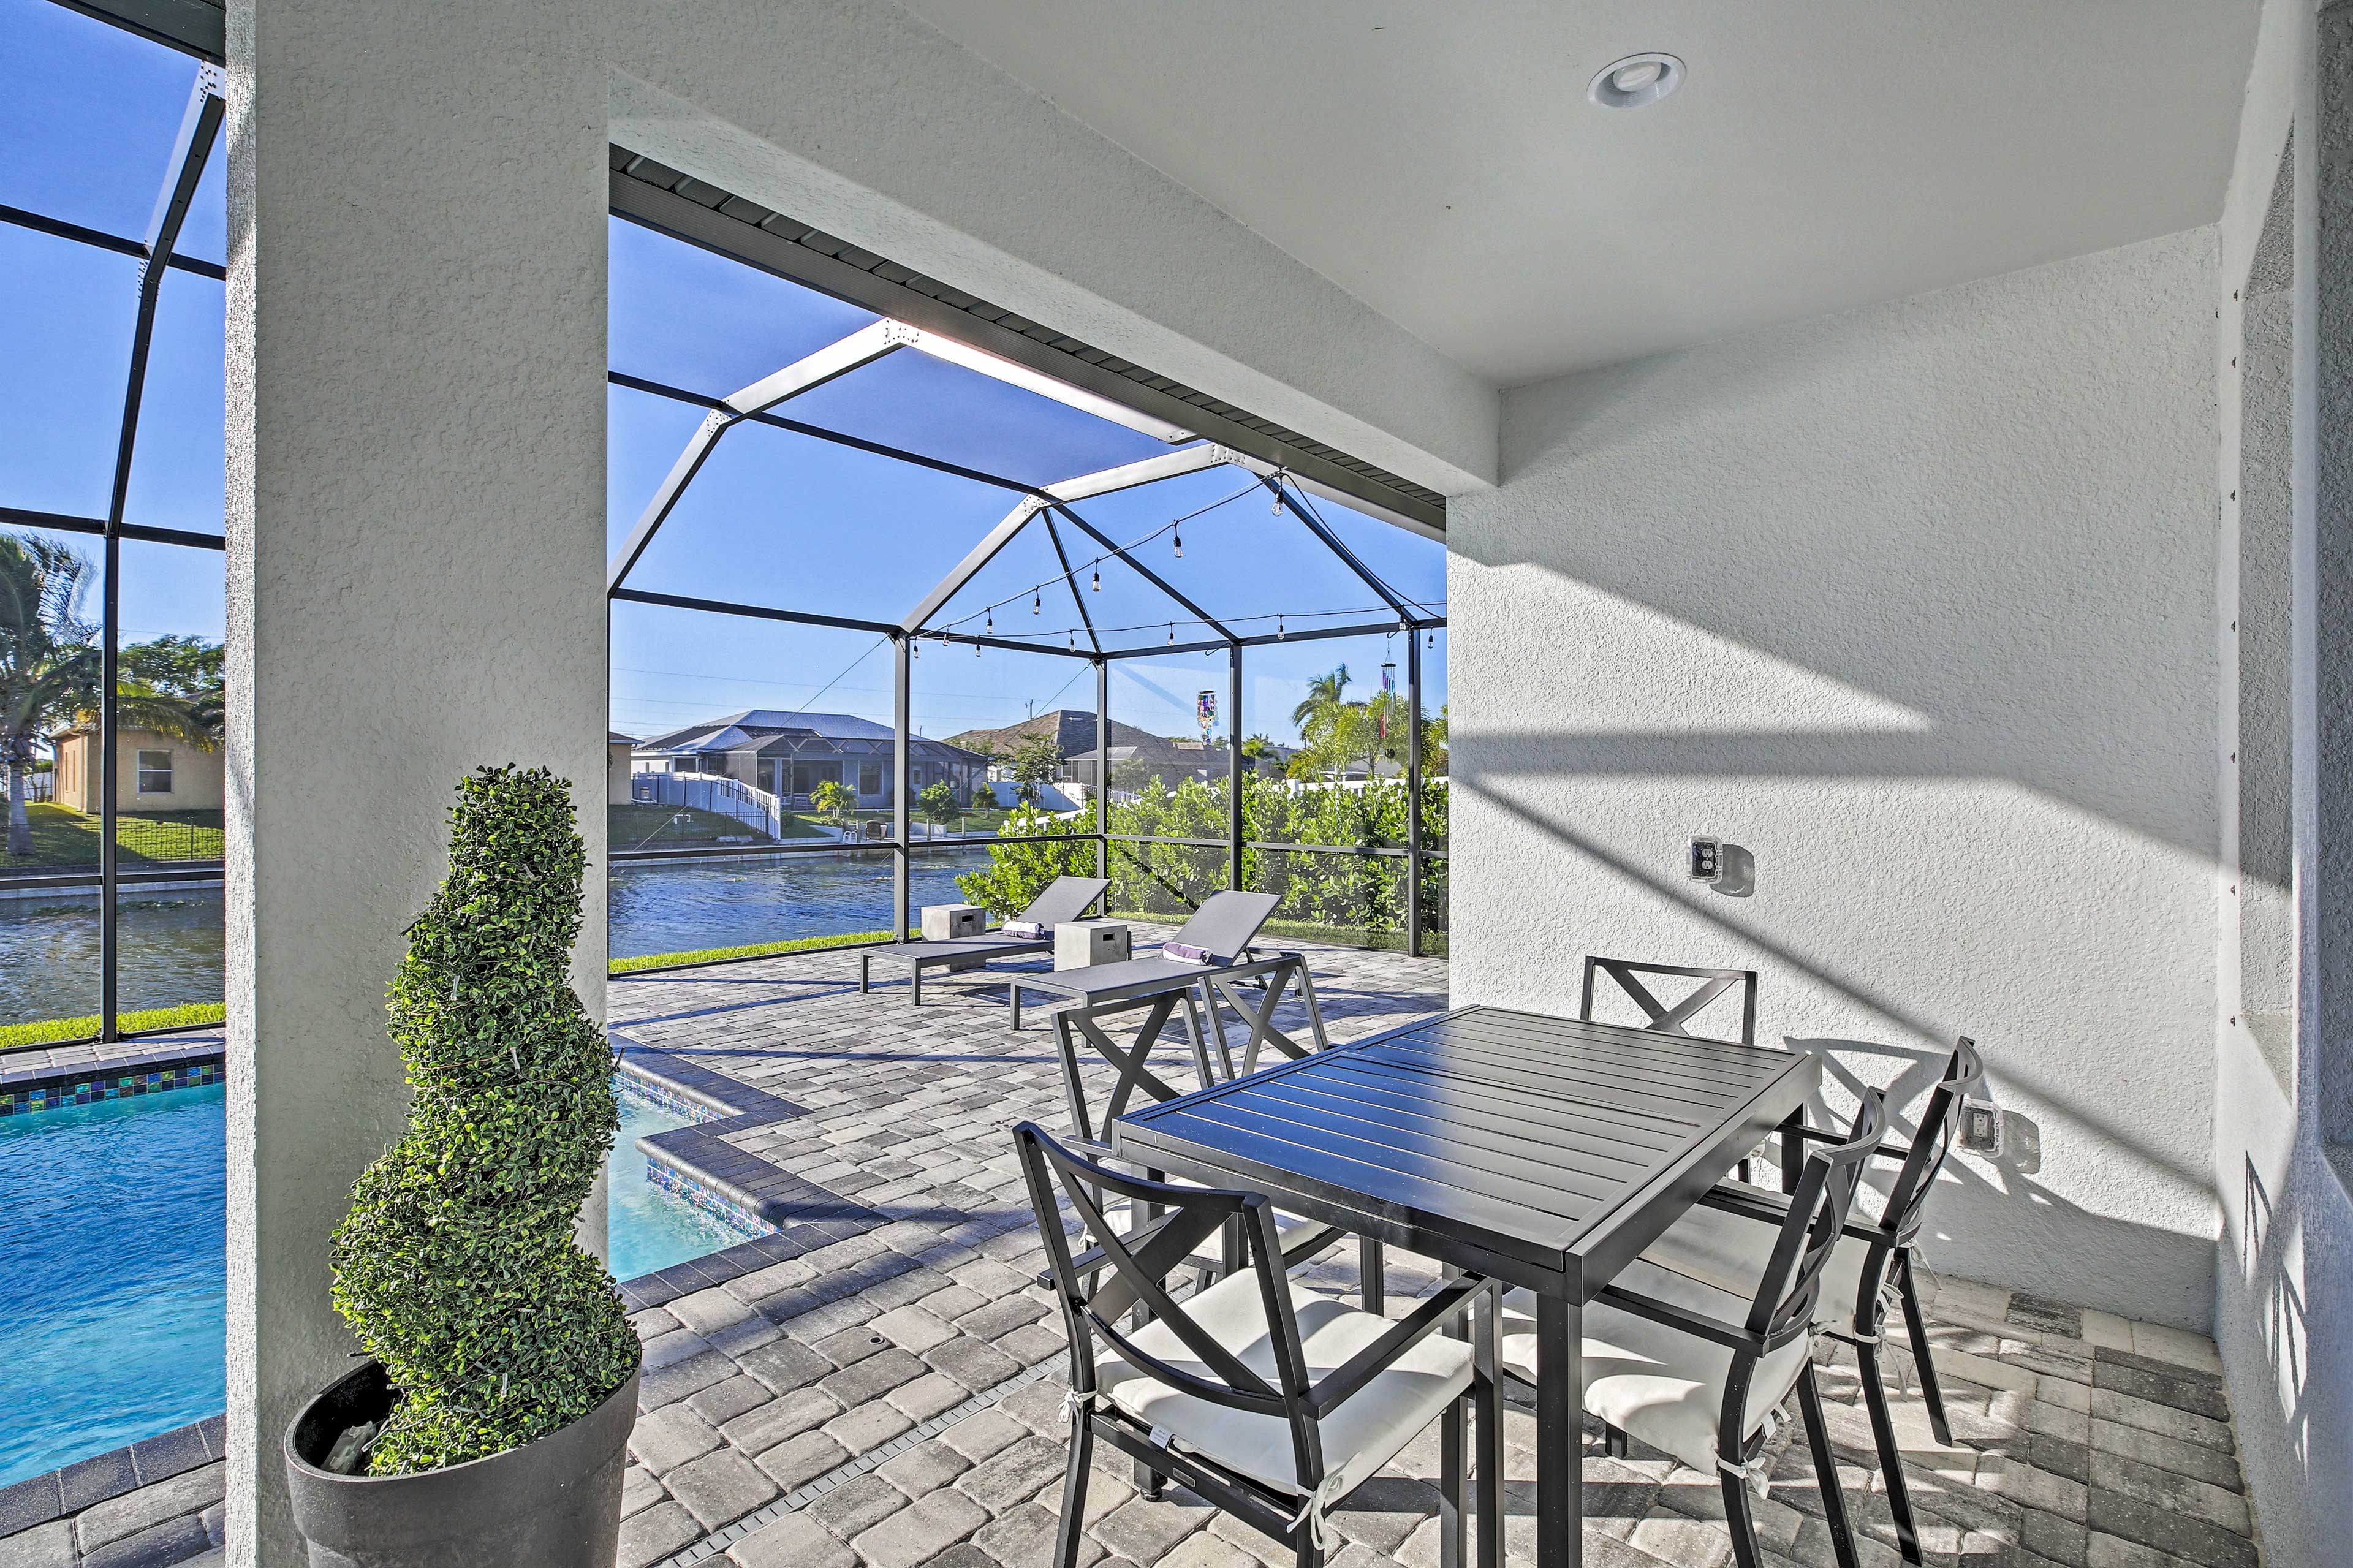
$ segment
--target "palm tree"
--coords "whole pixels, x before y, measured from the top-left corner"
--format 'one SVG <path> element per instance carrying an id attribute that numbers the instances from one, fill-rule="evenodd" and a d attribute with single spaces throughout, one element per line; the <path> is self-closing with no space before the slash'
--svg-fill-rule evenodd
<path id="1" fill-rule="evenodd" d="M 89 569 L 88 562 L 61 543 L 45 539 L 0 536 L 0 759 L 4 759 L 10 790 L 6 853 L 28 857 L 33 851 L 26 786 L 37 743 L 47 726 L 69 717 L 85 721 L 95 715 L 103 671 L 103 657 L 93 628 L 79 616 L 79 602 Z M 207 752 L 220 747 L 224 710 L 217 688 L 183 694 L 133 679 L 117 680 L 117 721 L 124 726 L 146 729 Z"/>
<path id="2" fill-rule="evenodd" d="M 1305 732 L 1311 721 L 1343 705 L 1343 694 L 1352 679 L 1344 662 L 1330 673 L 1313 678 L 1308 684 L 1307 694 L 1294 708 L 1291 716 L 1293 723 Z"/>
<path id="3" fill-rule="evenodd" d="M 0 536 L 0 759 L 5 759 L 10 804 L 6 847 L 10 855 L 27 856 L 33 853 L 26 783 L 44 725 L 72 710 L 76 699 L 96 689 L 100 653 L 93 645 L 93 630 L 77 616 L 88 563 L 63 545 L 46 539 Z"/>

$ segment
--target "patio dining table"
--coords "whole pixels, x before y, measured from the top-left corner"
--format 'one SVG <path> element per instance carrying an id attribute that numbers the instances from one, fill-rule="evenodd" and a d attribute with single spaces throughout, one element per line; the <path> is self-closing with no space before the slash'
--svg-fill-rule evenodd
<path id="1" fill-rule="evenodd" d="M 1534 1292 L 1538 1301 L 1537 1560 L 1546 1568 L 1581 1563 L 1580 1309 L 1763 1138 L 1798 1116 L 1820 1079 L 1817 1057 L 1493 1007 L 1465 1007 L 1129 1113 L 1113 1127 L 1120 1158 L 1217 1185 L 1267 1193 L 1283 1208 Z"/>

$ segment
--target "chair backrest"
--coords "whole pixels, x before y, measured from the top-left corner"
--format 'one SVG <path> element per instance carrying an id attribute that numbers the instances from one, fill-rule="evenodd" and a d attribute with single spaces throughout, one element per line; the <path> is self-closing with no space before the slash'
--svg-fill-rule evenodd
<path id="1" fill-rule="evenodd" d="M 1741 1023 L 1736 1044 L 1754 1045 L 1757 973 L 1754 971 L 1687 967 L 1590 955 L 1585 958 L 1579 1017 L 1593 1022 L 1597 974 L 1606 974 L 1646 1016 L 1645 1028 L 1687 1037 L 1719 1037 L 1695 1036 L 1685 1025 L 1728 991 L 1738 989 Z M 1684 978 L 1701 982 L 1672 1005 L 1662 1001 L 1644 981 L 1644 976 Z"/>
<path id="2" fill-rule="evenodd" d="M 1171 941 L 1171 944 L 1197 949 L 1229 961 L 1239 955 L 1254 942 L 1258 932 L 1281 902 L 1281 894 L 1229 890 L 1211 895 Z"/>
<path id="3" fill-rule="evenodd" d="M 1017 916 L 1019 921 L 1050 926 L 1078 920 L 1110 884 L 1106 879 L 1063 876 L 1059 877 Z"/>
<path id="4" fill-rule="evenodd" d="M 1908 1245 L 1919 1229 L 1926 1200 L 1943 1163 L 1957 1138 L 1962 1111 L 1967 1100 L 1980 1092 L 1984 1079 L 1983 1063 L 1971 1037 L 1958 1036 L 1943 1079 L 1936 1084 L 1926 1101 L 1908 1152 L 1889 1192 L 1880 1223 L 1894 1246 Z"/>
<path id="5" fill-rule="evenodd" d="M 1768 1350 L 1810 1329 L 1820 1290 L 1820 1277 L 1845 1226 L 1864 1167 L 1883 1138 L 1886 1124 L 1883 1092 L 1875 1089 L 1864 1089 L 1846 1143 L 1810 1149 L 1753 1302 L 1746 1327 L 1763 1337 Z"/>
<path id="6" fill-rule="evenodd" d="M 1095 1343 L 1098 1338 L 1131 1366 L 1186 1394 L 1226 1407 L 1291 1421 L 1301 1475 L 1321 1475 L 1321 1458 L 1312 1418 L 1305 1410 L 1310 1381 L 1270 1204 L 1261 1194 L 1148 1181 L 1079 1156 L 1029 1121 L 1014 1128 L 1015 1142 L 1070 1339 L 1071 1387 L 1083 1394 L 1095 1387 Z M 1231 1219 L 1242 1222 L 1247 1267 L 1257 1276 L 1277 1373 L 1271 1382 L 1246 1364 L 1199 1324 L 1166 1289 L 1166 1278 Z M 1122 1320 L 1138 1306 L 1167 1329 L 1198 1363 L 1198 1369 L 1179 1365 L 1139 1347 Z M 1105 1265 L 1084 1278 L 1078 1271 L 1058 1205 L 1066 1199 L 1103 1255 Z M 1155 1205 L 1164 1216 L 1122 1235 L 1105 1216 L 1101 1194 L 1124 1196 L 1131 1215 Z"/>

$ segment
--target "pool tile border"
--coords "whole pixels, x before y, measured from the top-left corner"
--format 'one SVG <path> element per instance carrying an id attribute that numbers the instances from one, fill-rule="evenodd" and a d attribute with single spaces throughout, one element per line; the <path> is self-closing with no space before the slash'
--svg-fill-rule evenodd
<path id="1" fill-rule="evenodd" d="M 83 1511 L 98 1504 L 227 1458 L 225 1415 L 215 1415 L 73 1463 L 0 1489 L 0 1540 Z"/>
<path id="2" fill-rule="evenodd" d="M 224 1075 L 225 1052 L 212 1042 L 192 1050 L 190 1042 L 174 1041 L 163 1047 L 99 1062 L 60 1067 L 47 1064 L 0 1069 L 0 1117 L 30 1114 L 220 1082 Z"/>
<path id="3" fill-rule="evenodd" d="M 640 1139 L 655 1184 L 765 1233 L 732 1247 L 620 1283 L 621 1294 L 631 1312 L 657 1306 L 875 1229 L 888 1223 L 883 1215 L 807 1181 L 725 1141 L 726 1137 L 808 1114 L 806 1108 L 735 1080 L 672 1053 L 638 1045 L 619 1031 L 608 1031 L 619 1071 L 632 1091 L 699 1118 L 695 1124 Z"/>
<path id="4" fill-rule="evenodd" d="M 726 1143 L 723 1136 L 807 1114 L 805 1107 L 741 1084 L 673 1054 L 641 1047 L 615 1032 L 611 1038 L 631 1090 L 702 1118 L 695 1125 L 648 1138 L 656 1170 L 723 1202 L 728 1213 L 748 1216 L 769 1232 L 721 1251 L 620 1283 L 621 1295 L 631 1312 L 657 1306 L 881 1227 L 887 1218 Z M 225 1416 L 216 1415 L 0 1489 L 0 1541 L 226 1458 Z M 21 1068 L 0 1076 L 0 1094 L 84 1081 L 142 1080 L 170 1068 L 208 1067 L 215 1082 L 225 1055 L 213 1041 L 193 1052 L 185 1041 L 172 1047 L 97 1064 Z M 130 1088 L 132 1094 L 159 1091 L 152 1088 Z"/>

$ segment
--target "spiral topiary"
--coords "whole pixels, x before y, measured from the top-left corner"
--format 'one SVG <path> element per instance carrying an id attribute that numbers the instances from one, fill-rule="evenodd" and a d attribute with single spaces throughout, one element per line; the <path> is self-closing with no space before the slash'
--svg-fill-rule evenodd
<path id="1" fill-rule="evenodd" d="M 352 1209 L 332 1237 L 333 1303 L 397 1390 L 398 1401 L 367 1453 L 366 1474 L 411 1474 L 492 1455 L 555 1431 L 589 1412 L 629 1377 L 640 1352 L 612 1277 L 574 1240 L 574 1226 L 618 1128 L 608 1047 L 567 983 L 570 950 L 579 927 L 584 855 L 566 783 L 543 768 L 484 767 L 460 783 L 452 813 L 449 875 L 408 933 L 410 947 L 389 992 L 390 1033 L 400 1047 L 413 1097 L 406 1132 L 355 1182 Z"/>

